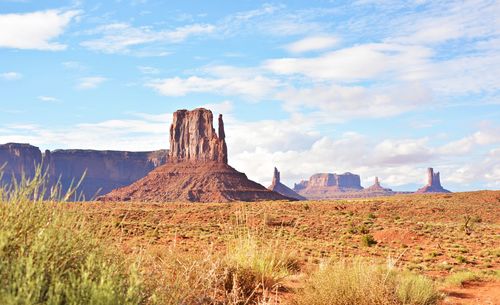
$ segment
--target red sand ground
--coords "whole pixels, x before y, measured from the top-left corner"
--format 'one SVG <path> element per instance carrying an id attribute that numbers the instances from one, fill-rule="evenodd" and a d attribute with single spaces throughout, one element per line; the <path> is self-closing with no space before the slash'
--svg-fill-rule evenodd
<path id="1" fill-rule="evenodd" d="M 190 255 L 201 255 L 208 249 L 215 251 L 224 251 L 228 240 L 241 222 L 264 237 L 283 236 L 286 247 L 295 254 L 306 272 L 325 259 L 361 256 L 384 262 L 390 257 L 395 258 L 401 256 L 399 267 L 404 268 L 440 279 L 456 271 L 467 270 L 491 274 L 500 269 L 500 190 L 449 194 L 399 195 L 392 197 L 352 200 L 289 202 L 221 203 L 102 203 L 81 205 L 83 212 L 105 224 L 119 229 L 120 233 L 116 240 L 126 253 L 132 253 L 132 249 L 142 247 L 149 251 L 163 251 L 174 248 Z M 447 288 L 443 290 L 449 294 L 442 304 L 499 304 L 499 281 L 491 278 L 485 282 L 467 284 L 462 288 Z M 377 242 L 373 247 L 362 246 L 361 240 L 365 234 L 371 234 Z M 466 216 L 474 219 L 470 232 L 466 234 L 464 227 Z"/>

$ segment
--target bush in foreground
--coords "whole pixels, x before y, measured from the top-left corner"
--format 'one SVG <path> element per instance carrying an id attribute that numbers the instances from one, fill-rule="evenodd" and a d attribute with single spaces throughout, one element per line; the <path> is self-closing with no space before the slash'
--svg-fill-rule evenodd
<path id="1" fill-rule="evenodd" d="M 100 229 L 87 221 L 81 216 L 71 211 L 71 207 L 60 202 L 46 202 L 44 198 L 46 178 L 39 169 L 34 179 L 24 179 L 12 186 L 0 188 L 0 303 L 5 305 L 40 304 L 62 305 L 67 304 L 140 304 L 144 299 L 141 295 L 141 281 L 137 272 L 132 268 L 125 266 L 123 257 L 110 253 L 113 251 L 99 238 Z"/>
<path id="2" fill-rule="evenodd" d="M 296 304 L 301 305 L 344 305 L 348 304 L 367 305 L 432 305 L 437 303 L 439 296 L 432 281 L 422 276 L 390 270 L 386 267 L 370 263 L 363 260 L 358 259 L 351 262 L 340 262 L 329 264 L 312 274 L 305 287 L 298 295 L 296 299 Z"/>

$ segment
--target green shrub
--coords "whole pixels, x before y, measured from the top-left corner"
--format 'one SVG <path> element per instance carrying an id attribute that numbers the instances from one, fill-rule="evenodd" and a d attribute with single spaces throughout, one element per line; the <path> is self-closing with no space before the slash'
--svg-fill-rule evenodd
<path id="1" fill-rule="evenodd" d="M 436 304 L 439 299 L 439 295 L 436 291 L 433 282 L 428 278 L 424 276 L 408 273 L 404 273 L 399 276 L 399 282 L 397 288 L 397 295 L 399 300 L 401 304 L 410 305 L 429 305 Z"/>
<path id="2" fill-rule="evenodd" d="M 301 305 L 344 305 L 348 304 L 365 305 L 436 305 L 439 298 L 432 282 L 424 277 L 388 269 L 384 266 L 373 264 L 361 259 L 356 259 L 352 262 L 337 262 L 323 267 L 311 275 L 303 290 L 299 291 L 294 303 Z"/>
<path id="3" fill-rule="evenodd" d="M 42 175 L 40 168 L 33 179 L 24 178 L 10 186 L 1 186 L 0 197 L 0 303 L 5 305 L 40 304 L 62 305 L 67 304 L 139 304 L 146 298 L 140 294 L 142 290 L 140 277 L 134 266 L 127 266 L 123 257 L 112 253 L 113 251 L 97 237 L 101 234 L 100 229 L 72 211 L 70 204 L 43 201 L 44 197 L 46 176 Z M 55 201 L 55 193 L 53 188 L 49 197 Z M 67 200 L 67 193 L 62 199 Z"/>
<path id="4" fill-rule="evenodd" d="M 377 244 L 377 242 L 372 235 L 368 234 L 362 236 L 361 242 L 363 246 L 370 247 L 376 244 Z"/>
<path id="5" fill-rule="evenodd" d="M 298 269 L 298 262 L 284 246 L 280 243 L 279 239 L 271 239 L 267 240 L 256 235 L 250 232 L 243 232 L 233 240 L 229 242 L 227 253 L 225 258 L 227 263 L 239 270 L 241 269 L 251 271 L 256 276 L 257 283 L 261 283 L 263 287 L 270 288 L 274 286 L 287 276 Z"/>
<path id="6" fill-rule="evenodd" d="M 444 280 L 445 285 L 456 286 L 462 286 L 465 282 L 476 281 L 480 279 L 480 277 L 478 274 L 468 271 L 460 271 L 462 272 L 457 272 L 452 274 L 447 277 L 446 276 L 445 282 Z"/>
<path id="7" fill-rule="evenodd" d="M 467 258 L 461 255 L 459 255 L 455 257 L 458 263 L 467 263 Z"/>

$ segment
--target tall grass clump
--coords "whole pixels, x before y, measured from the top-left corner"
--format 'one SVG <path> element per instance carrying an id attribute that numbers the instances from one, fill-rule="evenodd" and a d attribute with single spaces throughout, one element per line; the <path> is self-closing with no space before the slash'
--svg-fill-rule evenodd
<path id="1" fill-rule="evenodd" d="M 459 272 L 453 273 L 447 277 L 446 278 L 444 282 L 445 285 L 452 286 L 463 286 L 464 283 L 468 282 L 477 281 L 481 279 L 481 277 L 479 274 L 469 271 L 461 271 Z"/>
<path id="2" fill-rule="evenodd" d="M 100 228 L 74 211 L 69 203 L 64 204 L 60 201 L 69 200 L 75 193 L 73 189 L 62 195 L 59 186 L 48 187 L 48 178 L 39 165 L 33 178 L 23 177 L 18 181 L 0 187 L 0 303 L 5 305 L 40 304 L 62 305 L 67 304 L 141 304 L 144 300 L 141 279 L 134 267 L 126 266 L 122 257 L 107 244 L 103 242 L 103 232 Z"/>
<path id="3" fill-rule="evenodd" d="M 147 280 L 147 284 L 154 287 L 156 301 L 160 304 L 172 305 L 185 304 L 217 304 L 232 305 L 267 304 L 270 300 L 282 286 L 284 279 L 297 271 L 299 267 L 296 260 L 279 231 L 266 232 L 261 228 L 253 228 L 248 221 L 237 215 L 236 223 L 228 229 L 228 234 L 224 251 L 209 249 L 197 255 L 189 254 L 171 247 L 166 251 L 160 251 L 149 257 L 145 263 L 151 271 L 151 275 Z"/>
<path id="4" fill-rule="evenodd" d="M 280 283 L 286 277 L 298 269 L 296 260 L 289 250 L 281 243 L 279 239 L 266 239 L 254 234 L 250 231 L 246 231 L 237 236 L 228 243 L 226 258 L 228 265 L 240 270 L 245 270 L 249 273 L 253 274 L 257 282 L 266 288 L 272 288 Z"/>
<path id="5" fill-rule="evenodd" d="M 371 263 L 361 259 L 356 259 L 351 262 L 343 261 L 326 265 L 311 275 L 303 290 L 299 292 L 295 302 L 299 305 L 345 305 L 349 304 L 366 305 L 430 305 L 437 304 L 439 296 L 434 287 L 433 282 L 421 276 L 400 272 L 394 269 L 390 269 L 385 266 Z"/>

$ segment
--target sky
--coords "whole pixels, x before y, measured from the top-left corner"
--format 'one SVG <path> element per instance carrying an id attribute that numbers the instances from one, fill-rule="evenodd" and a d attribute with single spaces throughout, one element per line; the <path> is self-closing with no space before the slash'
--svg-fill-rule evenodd
<path id="1" fill-rule="evenodd" d="M 148 0 L 70 1 L 0 0 L 0 143 L 14 142 L 29 143 L 44 149 L 81 148 L 86 149 L 144 151 L 169 148 L 169 127 L 174 110 L 205 107 L 224 115 L 230 165 L 266 186 L 271 182 L 274 165 L 280 170 L 283 182 L 290 186 L 317 173 L 357 173 L 367 188 L 377 175 L 384 187 L 412 191 L 426 183 L 426 167 L 440 171 L 442 186 L 453 191 L 500 188 L 500 1 L 475 0 L 465 1 L 401 1 L 379 0 L 339 1 L 318 0 L 270 2 L 252 1 Z"/>

